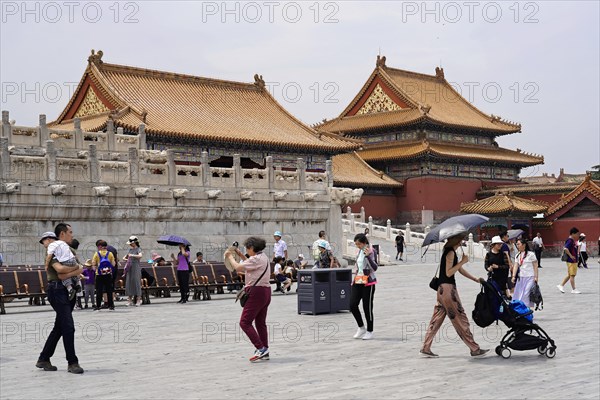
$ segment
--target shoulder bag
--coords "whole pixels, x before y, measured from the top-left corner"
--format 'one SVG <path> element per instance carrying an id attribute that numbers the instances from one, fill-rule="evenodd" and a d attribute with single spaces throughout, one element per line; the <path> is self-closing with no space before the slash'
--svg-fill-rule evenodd
<path id="1" fill-rule="evenodd" d="M 251 287 L 246 290 L 246 288 L 242 288 L 237 294 L 235 302 L 239 301 L 242 308 L 244 307 L 250 296 L 250 289 L 256 286 L 257 284 L 262 278 L 266 272 L 269 268 L 269 263 L 267 260 L 267 265 L 264 271 Z"/>
<path id="2" fill-rule="evenodd" d="M 440 267 L 439 265 L 438 268 L 432 279 L 429 284 L 429 287 L 433 290 L 437 292 L 439 285 L 438 271 Z"/>

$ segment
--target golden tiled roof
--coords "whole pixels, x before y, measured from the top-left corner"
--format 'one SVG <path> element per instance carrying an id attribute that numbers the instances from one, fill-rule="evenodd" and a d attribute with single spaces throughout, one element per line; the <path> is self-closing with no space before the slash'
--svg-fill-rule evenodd
<path id="1" fill-rule="evenodd" d="M 451 142 L 433 141 L 422 140 L 424 141 L 399 142 L 370 146 L 358 152 L 361 158 L 368 162 L 379 161 L 397 160 L 414 159 L 426 154 L 432 155 L 445 158 L 477 160 L 486 161 L 494 161 L 507 164 L 514 164 L 522 166 L 531 166 L 543 163 L 543 157 L 502 148 L 489 146 L 483 146 L 456 144 Z"/>
<path id="2" fill-rule="evenodd" d="M 548 208 L 547 215 L 552 215 L 566 206 L 582 194 L 587 193 L 591 197 L 597 200 L 600 205 L 600 187 L 597 183 L 592 180 L 590 175 L 588 174 L 583 182 L 580 184 L 573 190 L 569 193 L 558 200 L 554 203 Z"/>
<path id="3" fill-rule="evenodd" d="M 477 197 L 485 197 L 493 195 L 497 193 L 529 194 L 559 193 L 567 193 L 574 189 L 578 185 L 570 182 L 555 182 L 557 183 L 534 184 L 524 184 L 500 186 L 484 189 L 477 192 Z"/>
<path id="4" fill-rule="evenodd" d="M 72 128 L 73 122 L 64 118 L 73 113 L 72 107 L 77 107 L 78 90 L 83 90 L 88 81 L 93 83 L 98 95 L 93 98 L 104 98 L 110 106 L 115 124 L 129 130 L 137 130 L 139 125 L 145 123 L 147 135 L 197 140 L 273 146 L 284 146 L 289 149 L 300 149 L 334 153 L 354 150 L 360 148 L 360 142 L 335 135 L 315 131 L 292 116 L 269 94 L 261 77 L 255 75 L 255 83 L 241 83 L 172 73 L 104 63 L 93 54 L 78 89 L 61 115 L 50 127 L 59 128 Z M 105 128 L 108 115 L 92 115 L 87 122 L 82 120 L 82 128 L 96 130 Z"/>
<path id="5" fill-rule="evenodd" d="M 521 131 L 521 125 L 503 120 L 499 117 L 483 113 L 459 94 L 445 79 L 443 69 L 436 67 L 436 75 L 429 75 L 387 67 L 384 62 L 378 65 L 363 87 L 339 117 L 318 126 L 320 130 L 339 133 L 348 133 L 382 127 L 393 127 L 414 124 L 422 121 L 426 121 L 450 127 L 470 128 L 488 131 L 497 135 L 514 133 Z M 364 97 L 375 79 L 382 82 L 409 107 L 398 111 L 382 112 L 374 114 L 348 115 Z"/>
<path id="6" fill-rule="evenodd" d="M 539 201 L 526 199 L 511 195 L 501 194 L 496 195 L 482 200 L 477 200 L 467 203 L 461 203 L 460 211 L 464 213 L 476 213 L 486 215 L 509 214 L 515 213 L 526 214 L 533 214 L 542 213 L 546 211 L 548 207 L 546 203 Z"/>
<path id="7" fill-rule="evenodd" d="M 401 187 L 403 184 L 395 180 L 382 172 L 375 170 L 364 161 L 355 151 L 350 153 L 333 156 L 333 173 L 335 185 L 339 186 L 348 185 L 354 187 Z"/>

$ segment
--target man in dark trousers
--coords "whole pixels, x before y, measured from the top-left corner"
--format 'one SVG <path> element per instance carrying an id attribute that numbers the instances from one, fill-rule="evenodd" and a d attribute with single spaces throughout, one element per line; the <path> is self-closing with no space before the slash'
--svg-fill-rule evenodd
<path id="1" fill-rule="evenodd" d="M 56 314 L 54 325 L 39 356 L 36 367 L 49 371 L 56 371 L 57 367 L 51 364 L 50 359 L 54 354 L 58 341 L 62 338 L 68 364 L 67 372 L 79 374 L 85 372 L 79 365 L 74 346 L 75 338 L 75 329 L 72 312 L 76 302 L 75 298 L 69 301 L 69 294 L 67 288 L 62 284 L 62 280 L 73 276 L 77 276 L 83 272 L 83 268 L 79 266 L 70 267 L 61 265 L 53 257 L 46 265 L 47 276 L 48 280 L 47 293 L 48 299 Z M 68 244 L 72 242 L 73 234 L 71 226 L 60 222 L 55 228 L 55 232 L 45 232 L 39 241 L 47 248 L 49 244 L 57 240 L 61 240 Z"/>

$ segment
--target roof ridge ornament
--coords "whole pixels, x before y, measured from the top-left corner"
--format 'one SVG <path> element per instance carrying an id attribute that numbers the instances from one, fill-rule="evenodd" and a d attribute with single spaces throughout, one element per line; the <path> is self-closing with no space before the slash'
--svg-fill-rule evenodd
<path id="1" fill-rule="evenodd" d="M 254 77 L 255 82 L 254 83 L 259 89 L 264 90 L 266 85 L 265 86 L 265 81 L 263 80 L 263 76 L 258 74 L 255 74 Z"/>
<path id="2" fill-rule="evenodd" d="M 103 62 L 102 60 L 103 52 L 104 51 L 100 50 L 96 53 L 94 49 L 91 50 L 91 54 L 88 58 L 88 63 L 92 63 L 98 65 L 102 64 Z"/>
<path id="3" fill-rule="evenodd" d="M 440 80 L 444 80 L 445 78 L 444 71 L 442 67 L 436 67 L 435 70 L 436 78 Z"/>
<path id="4" fill-rule="evenodd" d="M 492 123 L 501 121 L 501 117 L 499 116 L 497 116 L 493 114 L 490 115 L 490 120 Z"/>
<path id="5" fill-rule="evenodd" d="M 420 104 L 419 107 L 419 109 L 423 115 L 427 115 L 429 112 L 431 108 L 431 105 L 427 104 Z"/>
<path id="6" fill-rule="evenodd" d="M 378 55 L 377 57 L 376 66 L 377 67 L 386 68 L 386 58 L 387 57 Z"/>

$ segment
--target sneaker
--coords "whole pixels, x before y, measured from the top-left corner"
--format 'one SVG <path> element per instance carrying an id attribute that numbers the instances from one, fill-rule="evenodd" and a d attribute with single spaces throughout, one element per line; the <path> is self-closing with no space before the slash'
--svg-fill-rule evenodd
<path id="1" fill-rule="evenodd" d="M 439 357 L 439 356 L 431 351 L 420 350 L 419 354 L 424 357 L 427 358 L 435 358 Z"/>
<path id="2" fill-rule="evenodd" d="M 133 302 L 132 301 L 128 301 L 126 305 L 128 307 L 133 306 Z"/>
<path id="3" fill-rule="evenodd" d="M 77 374 L 81 374 L 84 373 L 84 370 L 80 367 L 78 363 L 74 363 L 76 364 L 72 364 L 68 365 L 68 367 L 67 371 L 71 373 Z"/>
<path id="4" fill-rule="evenodd" d="M 138 301 L 135 305 L 136 307 L 140 307 L 142 304 L 142 300 L 138 300 Z"/>
<path id="5" fill-rule="evenodd" d="M 44 370 L 45 371 L 57 371 L 57 367 L 52 365 L 50 362 L 51 361 L 46 361 L 38 360 L 36 363 L 36 367 Z"/>
<path id="6" fill-rule="evenodd" d="M 76 290 L 77 289 L 71 288 L 68 293 L 69 293 L 69 301 L 71 301 L 75 298 L 76 294 Z"/>
<path id="7" fill-rule="evenodd" d="M 476 351 L 471 351 L 470 354 L 473 357 L 481 357 L 485 355 L 485 354 L 489 352 L 489 349 L 481 349 L 481 348 Z"/>
<path id="8" fill-rule="evenodd" d="M 355 339 L 361 339 L 367 332 L 365 328 L 363 327 L 359 327 L 357 331 L 353 337 Z"/>
<path id="9" fill-rule="evenodd" d="M 575 289 L 574 289 L 570 292 L 573 294 L 581 294 L 581 292 L 579 290 Z"/>
<path id="10" fill-rule="evenodd" d="M 113 307 L 109 307 L 110 312 L 111 311 L 114 311 L 116 309 Z"/>
<path id="11" fill-rule="evenodd" d="M 372 340 L 374 336 L 373 332 L 367 331 L 366 332 L 362 337 L 362 340 Z"/>
<path id="12" fill-rule="evenodd" d="M 265 347 L 266 348 L 261 349 L 257 349 L 254 354 L 249 360 L 251 361 L 249 362 L 254 362 L 258 361 L 262 359 L 267 360 L 269 359 L 269 349 Z"/>
<path id="13" fill-rule="evenodd" d="M 565 293 L 564 288 L 565 287 L 561 285 L 557 285 L 558 290 L 563 293 Z"/>
<path id="14" fill-rule="evenodd" d="M 544 268 L 540 265 L 538 265 L 538 268 Z"/>

